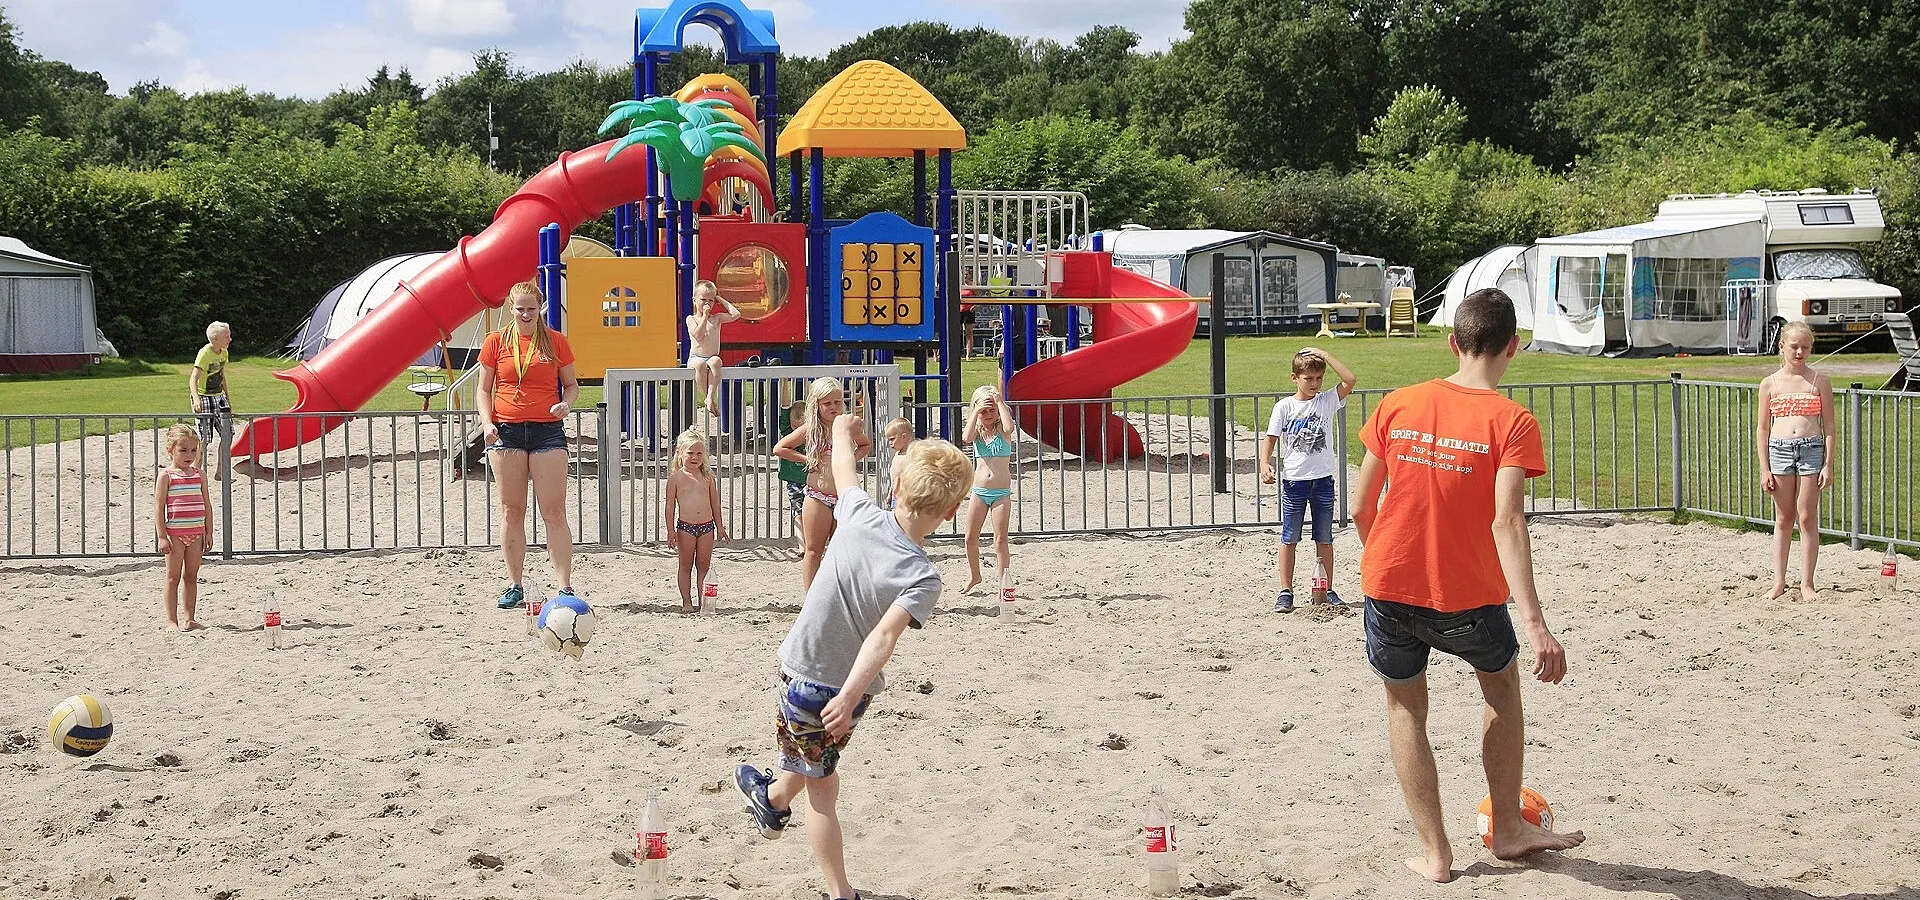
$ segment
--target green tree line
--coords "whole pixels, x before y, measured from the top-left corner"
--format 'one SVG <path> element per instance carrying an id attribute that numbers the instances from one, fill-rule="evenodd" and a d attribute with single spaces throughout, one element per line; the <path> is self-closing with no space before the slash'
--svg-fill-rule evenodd
<path id="1" fill-rule="evenodd" d="M 955 162 L 961 188 L 1085 190 L 1098 226 L 1269 228 L 1414 265 L 1428 289 L 1458 264 L 1498 244 L 1644 219 L 1666 194 L 1811 187 L 1881 189 L 1889 237 L 1868 251 L 1883 280 L 1920 295 L 1920 164 L 1914 152 L 1920 113 L 1920 16 L 1910 0 L 1652 3 L 1647 0 L 1194 0 L 1186 9 L 1187 38 L 1148 53 L 1133 32 L 1103 24 L 1066 43 L 922 21 L 877 29 L 822 56 L 783 57 L 777 87 L 785 116 L 846 65 L 868 57 L 892 63 L 925 84 L 970 130 L 970 146 Z M 150 82 L 113 95 L 102 77 L 22 48 L 0 12 L 0 172 L 0 232 L 95 267 L 102 327 L 124 351 L 148 356 L 191 353 L 206 318 L 233 320 L 244 349 L 276 347 L 328 287 L 384 255 L 442 248 L 485 226 L 498 202 L 562 151 L 590 145 L 608 104 L 631 96 L 631 70 L 579 60 L 553 72 L 526 71 L 502 50 L 477 52 L 471 70 L 423 85 L 405 67 L 381 67 L 361 84 L 313 101 L 235 89 L 188 94 Z M 901 161 L 849 160 L 829 164 L 826 192 L 831 215 L 911 210 L 911 170 Z M 694 46 L 660 73 L 668 91 L 696 74 L 726 69 L 716 51 Z M 501 145 L 488 166 L 488 110 Z"/>

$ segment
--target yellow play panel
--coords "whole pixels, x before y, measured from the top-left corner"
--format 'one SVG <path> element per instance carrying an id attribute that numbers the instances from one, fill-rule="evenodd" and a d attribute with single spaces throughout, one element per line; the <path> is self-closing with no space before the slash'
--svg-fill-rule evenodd
<path id="1" fill-rule="evenodd" d="M 675 264 L 670 257 L 579 258 L 568 263 L 566 274 L 567 321 L 566 334 L 574 351 L 577 378 L 602 379 L 607 369 L 670 367 L 678 365 L 678 303 Z"/>

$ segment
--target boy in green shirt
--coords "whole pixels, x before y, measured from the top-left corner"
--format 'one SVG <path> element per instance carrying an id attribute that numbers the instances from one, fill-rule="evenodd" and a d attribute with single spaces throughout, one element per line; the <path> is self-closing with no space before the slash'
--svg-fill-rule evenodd
<path id="1" fill-rule="evenodd" d="M 216 442 L 216 438 L 224 438 L 230 421 L 230 403 L 224 370 L 229 362 L 228 350 L 232 339 L 229 323 L 215 321 L 208 325 L 206 331 L 208 342 L 197 354 L 191 371 L 189 386 L 191 407 L 197 418 L 199 432 L 202 439 L 205 458 L 210 465 L 217 446 L 223 454 L 227 446 L 224 440 Z"/>

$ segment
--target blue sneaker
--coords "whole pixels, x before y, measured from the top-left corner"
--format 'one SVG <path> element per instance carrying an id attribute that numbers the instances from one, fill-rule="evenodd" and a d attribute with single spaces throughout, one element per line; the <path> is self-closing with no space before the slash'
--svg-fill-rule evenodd
<path id="1" fill-rule="evenodd" d="M 497 601 L 497 607 L 502 610 L 520 608 L 524 603 L 524 593 L 521 585 L 515 584 L 510 586 L 501 593 Z"/>
<path id="2" fill-rule="evenodd" d="M 1343 607 L 1346 605 L 1333 589 L 1328 589 L 1326 593 L 1326 599 L 1328 604 L 1333 607 Z"/>
<path id="3" fill-rule="evenodd" d="M 743 764 L 736 767 L 734 778 L 735 784 L 746 802 L 746 810 L 751 814 L 760 833 L 765 839 L 772 840 L 781 836 L 790 821 L 791 810 L 774 810 L 768 797 L 767 789 L 774 779 L 771 772 L 763 772 L 750 765 Z"/>
<path id="4" fill-rule="evenodd" d="M 564 587 L 559 589 L 557 596 L 578 596 L 571 587 Z"/>
<path id="5" fill-rule="evenodd" d="M 1280 613 L 1291 613 L 1294 609 L 1294 596 L 1291 589 L 1285 589 L 1279 592 L 1274 607 L 1274 611 Z"/>

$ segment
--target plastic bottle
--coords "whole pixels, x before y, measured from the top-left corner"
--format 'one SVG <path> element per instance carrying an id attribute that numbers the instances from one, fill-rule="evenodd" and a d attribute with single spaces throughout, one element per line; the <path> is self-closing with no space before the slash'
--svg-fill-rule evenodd
<path id="1" fill-rule="evenodd" d="M 1314 574 L 1311 584 L 1310 602 L 1316 604 L 1327 602 L 1330 585 L 1330 576 L 1325 566 L 1316 553 L 1316 560 Z"/>
<path id="2" fill-rule="evenodd" d="M 1015 582 L 1014 578 L 1009 571 L 1001 571 L 1000 599 L 998 613 L 998 620 L 1003 623 L 1012 623 L 1014 619 L 1014 609 L 1017 598 Z"/>
<path id="3" fill-rule="evenodd" d="M 1179 885 L 1178 856 L 1174 824 L 1170 818 L 1164 796 L 1159 785 L 1153 785 L 1145 810 L 1144 824 L 1145 852 L 1148 876 L 1148 895 L 1158 897 L 1171 896 L 1177 893 Z"/>
<path id="4" fill-rule="evenodd" d="M 1889 542 L 1880 567 L 1880 580 L 1883 593 L 1888 596 L 1894 596 L 1897 590 L 1898 568 L 1898 556 L 1895 552 L 1893 544 Z"/>
<path id="5" fill-rule="evenodd" d="M 719 585 L 716 579 L 710 573 L 702 584 L 701 599 L 701 610 L 703 614 L 717 614 L 719 599 Z"/>
<path id="6" fill-rule="evenodd" d="M 638 896 L 643 900 L 667 900 L 667 865 L 668 853 L 666 828 L 657 792 L 648 795 L 641 820 L 635 859 L 640 871 Z"/>
<path id="7" fill-rule="evenodd" d="M 523 606 L 525 613 L 526 632 L 529 636 L 538 634 L 538 623 L 541 610 L 543 606 L 543 600 L 537 595 L 528 593 L 525 598 Z"/>
<path id="8" fill-rule="evenodd" d="M 277 650 L 281 648 L 281 636 L 282 618 L 280 608 L 273 591 L 268 591 L 262 601 L 264 631 L 267 637 L 268 650 Z"/>

